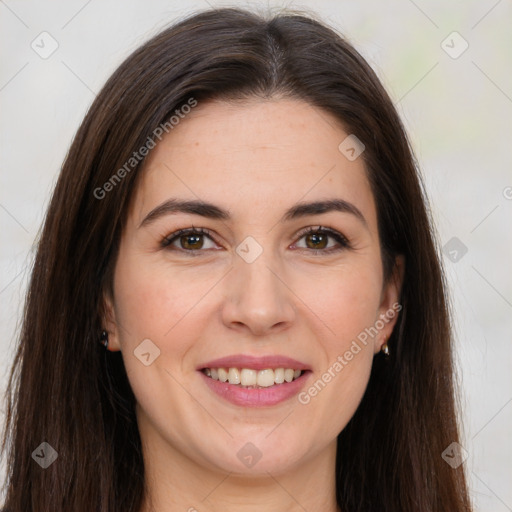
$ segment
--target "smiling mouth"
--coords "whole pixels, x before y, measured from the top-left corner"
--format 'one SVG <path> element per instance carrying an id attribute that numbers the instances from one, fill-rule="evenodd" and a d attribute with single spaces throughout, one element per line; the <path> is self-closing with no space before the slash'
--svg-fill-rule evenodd
<path id="1" fill-rule="evenodd" d="M 271 368 L 260 370 L 245 368 L 224 368 L 205 368 L 200 370 L 209 378 L 234 385 L 241 388 L 254 389 L 266 388 L 291 382 L 297 379 L 307 371 L 297 370 L 289 368 Z"/>

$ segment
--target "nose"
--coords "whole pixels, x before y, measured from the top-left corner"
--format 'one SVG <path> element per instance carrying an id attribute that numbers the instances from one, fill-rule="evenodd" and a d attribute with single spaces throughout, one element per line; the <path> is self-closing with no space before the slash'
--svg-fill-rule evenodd
<path id="1" fill-rule="evenodd" d="M 294 295 L 286 279 L 284 269 L 264 251 L 255 261 L 249 263 L 240 257 L 236 256 L 232 269 L 227 276 L 226 285 L 227 292 L 222 311 L 222 320 L 228 328 L 251 334 L 255 336 L 263 336 L 269 334 L 275 334 L 290 327 L 294 321 L 296 310 L 293 303 Z"/>

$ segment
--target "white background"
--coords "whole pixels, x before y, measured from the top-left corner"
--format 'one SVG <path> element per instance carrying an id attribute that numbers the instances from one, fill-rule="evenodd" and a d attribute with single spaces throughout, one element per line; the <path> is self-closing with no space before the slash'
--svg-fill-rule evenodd
<path id="1" fill-rule="evenodd" d="M 36 237 L 59 169 L 80 121 L 105 80 L 130 52 L 177 18 L 210 6 L 288 7 L 311 10 L 342 32 L 371 63 L 393 98 L 409 132 L 424 175 L 441 246 L 456 236 L 468 250 L 456 263 L 443 253 L 453 303 L 458 363 L 462 380 L 464 447 L 470 455 L 466 462 L 475 510 L 487 512 L 512 511 L 512 444 L 511 437 L 512 413 L 511 330 L 512 296 L 511 255 L 512 171 L 512 79 L 510 51 L 512 47 L 512 3 L 508 0 L 455 1 L 367 0 L 358 2 L 321 0 L 298 3 L 234 3 L 136 0 L 34 1 L 0 0 L 0 92 L 1 132 L 0 221 L 1 230 L 0 269 L 0 387 L 5 390 L 6 375 L 14 353 L 16 332 Z M 52 39 L 39 35 L 46 30 L 58 44 L 57 50 L 45 60 L 30 47 L 33 41 L 49 50 Z M 470 47 L 455 60 L 444 49 L 459 53 L 466 40 Z"/>

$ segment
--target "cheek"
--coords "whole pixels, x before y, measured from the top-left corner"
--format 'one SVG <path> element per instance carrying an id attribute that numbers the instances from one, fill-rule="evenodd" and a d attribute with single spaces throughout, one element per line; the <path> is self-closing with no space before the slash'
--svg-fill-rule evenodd
<path id="1" fill-rule="evenodd" d="M 179 347 L 175 342 L 176 334 L 182 330 L 187 322 L 187 316 L 194 313 L 194 309 L 201 306 L 200 302 L 214 283 L 215 273 L 194 272 L 187 268 L 179 269 L 173 268 L 172 273 L 168 266 L 160 264 L 153 265 L 134 259 L 130 261 L 119 261 L 116 273 L 116 318 L 126 333 L 121 341 L 133 343 L 137 340 L 149 338 L 165 346 L 172 340 L 173 349 Z"/>
<path id="2" fill-rule="evenodd" d="M 375 324 L 381 290 L 381 277 L 374 265 L 359 269 L 353 267 L 337 273 L 324 282 L 321 293 L 310 296 L 314 311 L 329 329 L 322 330 L 327 334 L 322 341 L 322 347 L 325 356 L 322 367 L 302 397 L 302 403 L 316 411 L 309 416 L 312 423 L 311 428 L 321 428 L 320 422 L 334 436 L 344 428 L 357 409 L 368 383 L 373 360 L 373 337 L 368 334 L 370 328 Z"/>
<path id="3" fill-rule="evenodd" d="M 154 408 L 155 417 L 163 413 L 159 404 L 167 402 L 177 408 L 184 391 L 178 383 L 183 372 L 189 372 L 190 355 L 195 348 L 195 342 L 201 338 L 208 327 L 207 309 L 212 295 L 207 294 L 222 277 L 222 271 L 215 272 L 210 268 L 173 267 L 165 262 L 153 264 L 134 257 L 126 257 L 116 266 L 115 289 L 116 319 L 120 328 L 119 337 L 124 364 L 132 388 L 139 402 L 145 404 L 144 408 Z M 147 344 L 150 352 L 149 361 L 155 360 L 145 367 L 144 360 L 136 356 L 148 352 L 139 348 Z"/>
<path id="4" fill-rule="evenodd" d="M 314 298 L 311 302 L 314 310 L 329 328 L 328 344 L 330 352 L 335 351 L 339 352 L 361 333 L 375 323 L 380 302 L 381 290 L 381 274 L 375 270 L 375 266 L 366 266 L 361 268 L 348 267 L 332 274 L 329 278 L 324 280 L 320 291 L 313 292 L 312 286 L 309 296 Z"/>
<path id="5" fill-rule="evenodd" d="M 193 341 L 199 339 L 205 328 L 206 320 L 201 324 L 201 309 L 204 304 L 201 300 L 212 286 L 211 276 L 195 276 L 189 271 L 173 269 L 172 273 L 163 265 L 151 265 L 136 258 L 125 258 L 119 260 L 116 267 L 115 282 L 115 311 L 123 360 L 130 384 L 139 404 L 144 404 L 144 408 L 151 417 L 162 418 L 164 414 L 162 404 L 167 403 L 171 409 L 178 408 L 183 396 L 183 390 L 179 383 L 188 351 L 193 347 Z M 149 353 L 149 357 L 143 358 L 144 353 Z M 143 352 L 139 347 L 145 347 Z"/>

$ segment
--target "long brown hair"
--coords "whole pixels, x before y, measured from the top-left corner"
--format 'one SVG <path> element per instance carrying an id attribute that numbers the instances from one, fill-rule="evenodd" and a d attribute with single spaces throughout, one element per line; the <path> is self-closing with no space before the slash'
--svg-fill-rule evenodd
<path id="1" fill-rule="evenodd" d="M 189 100 L 283 96 L 301 99 L 335 116 L 366 145 L 363 155 L 376 202 L 385 276 L 389 279 L 395 255 L 403 254 L 406 262 L 401 301 L 403 308 L 390 340 L 391 359 L 376 356 L 367 390 L 355 415 L 338 437 L 336 473 L 338 507 L 344 512 L 460 512 L 470 510 L 463 465 L 453 468 L 441 458 L 446 447 L 459 439 L 455 404 L 456 394 L 446 287 L 421 179 L 405 132 L 391 100 L 368 64 L 343 37 L 311 16 L 288 12 L 268 17 L 238 9 L 216 9 L 195 14 L 166 29 L 129 56 L 107 82 L 89 110 L 74 139 L 59 176 L 38 243 L 17 350 L 9 381 L 3 451 L 7 458 L 6 511 L 11 512 L 139 512 L 144 494 L 144 465 L 134 409 L 135 400 L 128 381 L 120 353 L 106 352 L 98 341 L 102 326 L 102 293 L 110 288 L 122 229 L 141 163 L 128 170 L 101 199 L 97 193 L 146 141 L 156 128 Z M 55 449 L 59 458 L 44 471 L 32 458 L 33 451 L 44 441 Z"/>

